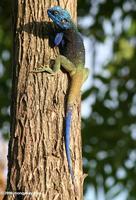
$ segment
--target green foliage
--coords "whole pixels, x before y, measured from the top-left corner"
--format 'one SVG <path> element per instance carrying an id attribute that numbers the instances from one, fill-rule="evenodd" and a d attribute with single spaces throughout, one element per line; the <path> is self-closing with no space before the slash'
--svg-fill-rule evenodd
<path id="1" fill-rule="evenodd" d="M 85 182 L 86 186 L 90 184 L 93 185 L 97 192 L 98 187 L 103 187 L 105 194 L 105 199 L 116 199 L 119 193 L 123 191 L 123 190 L 128 192 L 128 200 L 136 199 L 136 183 L 135 179 L 136 173 L 136 106 L 136 36 L 136 6 L 134 6 L 136 2 L 132 0 L 130 1 L 125 0 L 119 1 L 92 1 L 90 6 L 84 14 L 88 16 L 91 15 L 93 19 L 93 24 L 83 30 L 83 34 L 90 35 L 90 39 L 94 39 L 96 45 L 104 42 L 108 38 L 112 39 L 113 43 L 112 59 L 103 65 L 103 71 L 93 74 L 93 84 L 83 95 L 83 100 L 86 98 L 95 98 L 94 103 L 90 107 L 90 115 L 87 119 L 83 119 L 83 153 L 85 161 L 84 167 L 86 172 L 89 175 Z M 88 1 L 79 2 L 79 15 L 84 16 L 80 11 L 84 3 L 88 4 Z M 109 35 L 106 29 L 105 22 L 111 25 L 111 31 Z M 105 70 L 109 73 L 105 78 L 104 74 Z M 101 86 L 97 84 L 98 80 L 101 84 Z M 117 27 L 121 27 L 119 32 Z M 94 14 L 93 9 L 97 10 Z M 118 19 L 115 18 L 119 15 Z M 97 51 L 95 55 L 97 57 Z"/>

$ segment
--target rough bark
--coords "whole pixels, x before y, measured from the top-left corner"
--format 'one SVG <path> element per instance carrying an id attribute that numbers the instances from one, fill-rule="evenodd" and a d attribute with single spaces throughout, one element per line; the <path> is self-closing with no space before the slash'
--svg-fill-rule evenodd
<path id="1" fill-rule="evenodd" d="M 56 57 L 58 50 L 50 47 L 48 37 L 50 33 L 50 26 L 46 11 L 49 6 L 58 5 L 56 1 L 47 0 L 42 1 L 38 0 L 34 1 L 30 0 L 29 1 L 15 0 L 13 2 L 13 87 L 12 94 L 11 117 L 11 135 L 9 144 L 8 163 L 8 172 L 7 191 L 22 192 L 35 192 L 33 195 L 5 195 L 4 199 L 10 200 L 17 199 L 35 199 L 58 200 L 64 200 L 83 199 L 82 194 L 82 185 L 83 179 L 82 164 L 80 114 L 80 100 L 76 101 L 73 111 L 71 135 L 71 151 L 73 167 L 76 178 L 76 185 L 77 193 L 75 194 L 69 173 L 66 158 L 64 142 L 64 123 L 66 103 L 68 92 L 69 81 L 67 73 L 60 71 L 56 76 L 51 76 L 46 73 L 41 73 L 35 74 L 30 71 L 42 65 L 51 65 L 51 60 Z M 64 0 L 60 2 L 61 7 L 66 7 L 70 12 L 76 22 L 76 0 Z M 42 193 L 36 196 L 36 192 Z"/>

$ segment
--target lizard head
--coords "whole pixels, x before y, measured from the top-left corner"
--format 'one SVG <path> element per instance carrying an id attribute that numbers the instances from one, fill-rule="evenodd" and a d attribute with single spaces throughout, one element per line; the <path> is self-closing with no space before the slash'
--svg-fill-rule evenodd
<path id="1" fill-rule="evenodd" d="M 55 6 L 53 7 L 48 9 L 47 11 L 49 18 L 51 18 L 54 23 L 60 28 L 63 30 L 66 30 L 71 29 L 73 24 L 72 21 L 71 17 L 67 10 L 63 9 L 59 6 Z"/>

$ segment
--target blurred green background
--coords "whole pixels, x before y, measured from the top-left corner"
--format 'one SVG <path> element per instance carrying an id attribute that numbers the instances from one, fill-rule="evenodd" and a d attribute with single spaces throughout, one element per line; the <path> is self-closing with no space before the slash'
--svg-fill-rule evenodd
<path id="1" fill-rule="evenodd" d="M 91 74 L 90 83 L 83 95 L 83 102 L 86 102 L 88 109 L 88 114 L 82 118 L 83 153 L 84 171 L 89 174 L 85 181 L 85 193 L 88 193 L 85 199 L 94 200 L 103 199 L 108 200 L 117 199 L 120 194 L 124 191 L 125 195 L 122 200 L 136 200 L 136 182 L 135 178 L 136 174 L 136 0 L 78 0 L 78 6 L 79 28 L 81 32 L 89 42 L 90 48 L 90 52 L 86 55 L 90 58 Z M 12 42 L 11 23 L 11 2 L 8 0 L 1 0 L 0 3 L 0 132 L 3 138 L 7 140 L 9 136 L 9 122 L 11 83 L 11 46 Z M 98 61 L 105 55 L 110 55 L 102 62 Z M 89 197 L 89 191 L 93 191 L 94 197 Z M 100 197 L 100 192 L 103 196 Z"/>
<path id="2" fill-rule="evenodd" d="M 6 139 L 8 139 L 9 129 L 9 120 L 10 106 L 10 102 L 11 82 L 11 48 L 12 43 L 11 41 L 12 37 L 11 28 L 11 2 L 8 0 L 3 0 L 1 1 L 0 2 L 0 132 L 2 132 L 2 136 Z"/>

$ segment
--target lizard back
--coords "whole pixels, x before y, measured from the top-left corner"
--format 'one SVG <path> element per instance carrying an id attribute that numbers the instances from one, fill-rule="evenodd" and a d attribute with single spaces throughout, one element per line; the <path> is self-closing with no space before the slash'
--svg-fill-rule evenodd
<path id="1" fill-rule="evenodd" d="M 64 30 L 64 35 L 63 40 L 64 38 L 64 44 L 59 46 L 60 50 L 60 54 L 61 54 L 67 57 L 71 62 L 75 64 L 76 67 L 80 66 L 78 65 L 83 65 L 84 67 L 85 59 L 85 51 L 83 41 L 81 36 L 79 32 L 75 29 Z"/>

